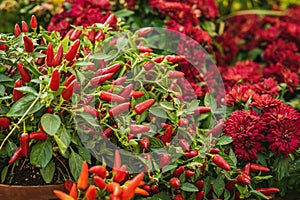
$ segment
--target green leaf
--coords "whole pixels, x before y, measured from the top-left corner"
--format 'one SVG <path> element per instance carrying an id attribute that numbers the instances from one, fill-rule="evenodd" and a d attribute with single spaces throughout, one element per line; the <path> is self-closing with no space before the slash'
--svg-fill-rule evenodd
<path id="1" fill-rule="evenodd" d="M 97 60 L 108 60 L 114 57 L 114 56 L 110 54 L 97 53 L 92 56 L 91 57 Z"/>
<path id="2" fill-rule="evenodd" d="M 6 145 L 5 144 L 5 149 L 7 153 L 8 156 L 11 157 L 13 155 L 17 148 L 17 145 L 13 142 L 10 140 L 9 139 Z"/>
<path id="3" fill-rule="evenodd" d="M 120 37 L 119 39 L 118 37 L 117 43 L 118 44 L 116 44 L 119 51 L 122 51 L 128 44 L 128 39 L 124 38 L 125 37 Z"/>
<path id="4" fill-rule="evenodd" d="M 46 55 L 42 53 L 38 52 L 34 52 L 33 55 L 34 58 L 41 58 L 46 57 Z"/>
<path id="5" fill-rule="evenodd" d="M 250 193 L 258 197 L 260 197 L 264 199 L 269 199 L 267 196 L 260 192 L 255 190 L 251 190 Z"/>
<path id="6" fill-rule="evenodd" d="M 5 166 L 2 170 L 1 175 L 1 183 L 3 183 L 5 181 L 7 174 L 9 166 Z"/>
<path id="7" fill-rule="evenodd" d="M 1 84 L 0 85 L 0 96 L 4 96 L 5 92 L 5 86 Z"/>
<path id="8" fill-rule="evenodd" d="M 16 88 L 16 90 L 21 91 L 19 92 L 34 94 L 32 95 L 38 96 L 38 94 L 36 90 L 34 88 L 26 86 L 24 86 Z"/>
<path id="9" fill-rule="evenodd" d="M 173 103 L 169 102 L 161 102 L 160 105 L 166 109 L 169 110 L 175 110 L 174 105 L 173 107 Z"/>
<path id="10" fill-rule="evenodd" d="M 85 113 L 81 112 L 83 113 L 78 113 L 78 116 L 82 117 L 84 120 L 92 126 L 95 127 L 99 127 L 99 125 L 96 120 L 96 118 L 89 114 Z"/>
<path id="11" fill-rule="evenodd" d="M 46 133 L 52 136 L 57 132 L 60 126 L 61 122 L 60 117 L 54 114 L 52 114 L 47 113 L 43 115 L 41 119 L 41 123 Z"/>
<path id="12" fill-rule="evenodd" d="M 95 63 L 83 61 L 81 62 L 77 62 L 73 65 L 76 66 L 85 66 L 92 65 Z"/>
<path id="13" fill-rule="evenodd" d="M 160 139 L 153 137 L 149 137 L 150 143 L 150 149 L 152 150 L 162 148 L 164 148 L 164 145 Z"/>
<path id="14" fill-rule="evenodd" d="M 47 184 L 51 182 L 53 178 L 55 170 L 55 163 L 51 161 L 52 162 L 49 162 L 47 166 L 45 168 L 41 168 L 40 170 L 42 177 Z"/>
<path id="15" fill-rule="evenodd" d="M 184 183 L 181 185 L 181 189 L 184 191 L 189 192 L 198 192 L 199 191 L 197 187 L 193 184 L 189 183 Z"/>
<path id="16" fill-rule="evenodd" d="M 289 174 L 290 162 L 289 164 L 290 158 L 285 158 L 282 156 L 278 156 L 275 160 L 273 166 L 273 171 L 276 172 L 277 178 L 279 181 Z"/>
<path id="17" fill-rule="evenodd" d="M 251 180 L 253 180 L 255 182 L 259 182 L 270 179 L 274 176 L 268 175 L 266 176 L 256 176 L 251 178 Z"/>
<path id="18" fill-rule="evenodd" d="M 196 109 L 199 105 L 199 101 L 197 100 L 192 100 L 187 106 L 187 112 L 194 112 L 195 109 L 196 111 Z"/>
<path id="19" fill-rule="evenodd" d="M 134 14 L 134 11 L 133 11 L 126 9 L 121 9 L 123 10 L 119 10 L 115 12 L 114 11 L 114 15 L 118 18 L 120 18 L 129 17 L 129 16 Z"/>
<path id="20" fill-rule="evenodd" d="M 13 117 L 19 117 L 25 114 L 26 111 L 30 108 L 37 97 L 31 94 L 29 94 L 20 99 L 12 106 L 10 110 L 7 114 L 8 116 Z M 33 107 L 32 107 L 28 113 L 28 114 L 32 114 L 40 110 L 43 106 L 38 100 Z"/>
<path id="21" fill-rule="evenodd" d="M 220 197 L 221 196 L 223 192 L 225 187 L 224 176 L 221 174 L 220 173 L 216 179 L 215 179 L 213 183 L 214 187 L 214 190 L 218 197 Z"/>
<path id="22" fill-rule="evenodd" d="M 77 146 L 79 155 L 85 160 L 89 163 L 91 163 L 91 155 L 89 151 L 89 150 L 84 147 L 81 146 Z"/>
<path id="23" fill-rule="evenodd" d="M 211 107 L 212 111 L 215 111 L 217 107 L 217 105 L 216 101 L 212 95 L 208 93 L 206 93 L 204 100 L 204 105 L 208 107 Z"/>
<path id="24" fill-rule="evenodd" d="M 145 198 L 147 200 L 171 200 L 170 195 L 169 193 L 165 192 L 161 192 L 157 194 L 156 194 L 151 197 Z"/>
<path id="25" fill-rule="evenodd" d="M 59 149 L 63 156 L 65 156 L 65 154 L 71 142 L 71 135 L 67 131 L 64 126 L 60 126 L 60 127 L 56 133 L 55 132 L 54 138 L 59 148 Z"/>
<path id="26" fill-rule="evenodd" d="M 234 150 L 230 149 L 229 156 L 229 157 L 233 164 L 233 166 L 236 166 L 237 162 L 237 160 L 236 156 L 233 151 Z"/>
<path id="27" fill-rule="evenodd" d="M 45 140 L 47 141 L 37 143 L 32 147 L 30 155 L 30 163 L 34 165 L 39 166 L 43 168 L 45 168 L 50 161 L 52 157 L 52 145 L 49 139 Z"/>
<path id="28" fill-rule="evenodd" d="M 231 136 L 223 136 L 219 138 L 218 137 L 217 145 L 221 145 L 219 146 L 224 145 L 225 145 L 229 144 L 233 142 L 233 140 Z"/>
<path id="29" fill-rule="evenodd" d="M 12 79 L 7 76 L 3 74 L 0 74 L 0 82 L 10 82 L 14 80 Z"/>
<path id="30" fill-rule="evenodd" d="M 74 152 L 73 150 L 70 156 L 69 162 L 70 170 L 75 180 L 77 181 L 79 177 L 81 171 L 82 165 L 84 161 L 82 157 Z"/>
<path id="31" fill-rule="evenodd" d="M 176 168 L 178 166 L 176 165 L 168 165 L 164 167 L 163 166 L 162 173 L 163 173 L 171 170 Z"/>
<path id="32" fill-rule="evenodd" d="M 160 107 L 151 107 L 149 110 L 149 112 L 156 116 L 161 118 L 166 119 L 168 118 L 168 116 L 164 109 Z"/>

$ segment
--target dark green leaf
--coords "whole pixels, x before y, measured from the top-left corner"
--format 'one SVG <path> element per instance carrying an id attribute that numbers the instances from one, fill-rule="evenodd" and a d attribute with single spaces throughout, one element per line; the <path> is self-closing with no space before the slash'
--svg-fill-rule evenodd
<path id="1" fill-rule="evenodd" d="M 64 126 L 60 126 L 60 127 L 56 133 L 55 132 L 54 138 L 59 148 L 59 149 L 63 156 L 65 156 L 65 154 L 71 142 L 71 135 L 66 130 Z"/>
<path id="2" fill-rule="evenodd" d="M 224 190 L 225 186 L 225 184 L 223 178 L 224 180 L 224 176 L 220 174 L 219 174 L 217 178 L 218 179 L 215 179 L 213 183 L 214 185 L 214 190 L 218 197 L 220 197 L 222 194 Z"/>
<path id="3" fill-rule="evenodd" d="M 233 140 L 231 136 L 223 136 L 219 138 L 218 137 L 217 145 L 221 145 L 219 146 L 224 145 L 225 145 L 229 144 L 233 142 Z"/>
<path id="4" fill-rule="evenodd" d="M 7 115 L 13 117 L 18 117 L 24 115 L 27 110 L 32 106 L 29 112 L 28 113 L 28 114 L 32 114 L 40 110 L 43 106 L 39 101 L 36 102 L 34 106 L 33 106 L 32 105 L 35 100 L 37 97 L 31 94 L 29 94 L 24 97 L 18 100 L 11 108 Z"/>
<path id="5" fill-rule="evenodd" d="M 163 166 L 162 173 L 163 173 L 171 170 L 176 168 L 178 166 L 176 165 L 168 165 L 164 167 Z"/>
<path id="6" fill-rule="evenodd" d="M 0 74 L 0 82 L 9 82 L 14 80 L 12 79 L 7 76 L 3 74 Z"/>
<path id="7" fill-rule="evenodd" d="M 52 157 L 52 145 L 49 139 L 45 140 L 47 141 L 37 143 L 32 147 L 30 155 L 30 163 L 34 165 L 39 166 L 43 168 L 47 166 Z"/>
<path id="8" fill-rule="evenodd" d="M 46 183 L 50 183 L 52 180 L 54 175 L 55 169 L 55 163 L 51 161 L 52 162 L 49 162 L 47 166 L 45 168 L 41 168 L 40 170 L 42 177 Z"/>
<path id="9" fill-rule="evenodd" d="M 52 114 L 47 113 L 43 115 L 41 119 L 41 123 L 46 133 L 52 136 L 57 132 L 60 126 L 61 122 L 60 117 L 54 114 Z"/>
<path id="10" fill-rule="evenodd" d="M 15 89 L 24 93 L 24 94 L 26 93 L 35 94 L 33 95 L 38 96 L 38 94 L 36 90 L 34 88 L 26 86 L 21 86 L 23 87 L 19 87 Z"/>
<path id="11" fill-rule="evenodd" d="M 75 180 L 77 181 L 79 177 L 81 171 L 82 165 L 84 161 L 82 157 L 74 152 L 73 150 L 70 156 L 69 163 L 69 164 L 71 172 Z"/>
<path id="12" fill-rule="evenodd" d="M 99 127 L 99 125 L 96 120 L 96 118 L 89 114 L 85 113 L 81 112 L 83 113 L 79 113 L 78 116 L 82 117 L 84 120 L 92 126 L 95 127 Z"/>
<path id="13" fill-rule="evenodd" d="M 161 118 L 166 119 L 168 118 L 168 116 L 164 109 L 160 107 L 151 107 L 149 110 L 149 112 L 156 116 Z"/>
<path id="14" fill-rule="evenodd" d="M 17 148 L 17 145 L 13 142 L 10 140 L 9 139 L 5 146 L 5 150 L 6 150 L 8 156 L 11 157 L 13 155 Z"/>
<path id="15" fill-rule="evenodd" d="M 89 151 L 89 150 L 84 147 L 81 146 L 77 146 L 79 155 L 85 160 L 89 163 L 91 163 L 91 155 Z"/>
<path id="16" fill-rule="evenodd" d="M 260 192 L 255 190 L 251 190 L 250 193 L 258 197 L 265 199 L 269 199 L 267 196 Z"/>
<path id="17" fill-rule="evenodd" d="M 162 148 L 164 148 L 164 145 L 160 139 L 153 137 L 151 137 L 149 138 L 150 142 L 150 149 L 152 150 Z"/>
<path id="18" fill-rule="evenodd" d="M 5 181 L 7 174 L 9 166 L 5 166 L 2 170 L 1 175 L 1 183 L 3 183 Z"/>
<path id="19" fill-rule="evenodd" d="M 5 92 L 5 86 L 1 84 L 0 85 L 0 96 L 4 96 Z"/>
<path id="20" fill-rule="evenodd" d="M 157 194 L 156 194 L 151 197 L 145 198 L 147 200 L 171 200 L 170 195 L 169 193 L 165 192 L 161 192 Z"/>
<path id="21" fill-rule="evenodd" d="M 193 184 L 189 183 L 185 182 L 187 183 L 183 183 L 181 186 L 181 188 L 183 191 L 190 192 L 198 192 L 199 191 L 197 187 Z"/>
<path id="22" fill-rule="evenodd" d="M 121 9 L 123 10 L 119 10 L 115 12 L 114 13 L 117 18 L 120 18 L 129 17 L 129 16 L 134 14 L 134 11 L 133 11 L 126 9 Z"/>

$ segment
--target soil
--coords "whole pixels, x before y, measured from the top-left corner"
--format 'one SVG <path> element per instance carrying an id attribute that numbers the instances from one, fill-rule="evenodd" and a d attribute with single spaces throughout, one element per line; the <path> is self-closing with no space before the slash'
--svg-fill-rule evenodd
<path id="1" fill-rule="evenodd" d="M 12 167 L 9 167 L 9 169 L 7 173 L 6 178 L 3 184 L 14 185 L 25 185 L 29 186 L 40 185 L 48 185 L 53 184 L 62 183 L 64 180 L 61 174 L 62 173 L 66 175 L 67 174 L 66 170 L 63 166 L 62 163 L 55 159 L 53 160 L 55 164 L 56 168 L 60 168 L 62 172 L 58 173 L 58 170 L 55 170 L 54 176 L 52 182 L 47 184 L 43 179 L 39 168 L 31 164 L 30 165 L 29 159 L 23 158 L 22 157 L 19 161 L 18 165 L 15 165 L 12 172 Z M 7 165 L 7 161 L 4 165 L 3 163 L 3 159 L 1 163 L 0 161 L 0 171 L 2 171 L 3 167 Z M 67 162 L 65 159 L 61 158 L 59 160 L 63 162 L 65 166 L 68 166 Z"/>

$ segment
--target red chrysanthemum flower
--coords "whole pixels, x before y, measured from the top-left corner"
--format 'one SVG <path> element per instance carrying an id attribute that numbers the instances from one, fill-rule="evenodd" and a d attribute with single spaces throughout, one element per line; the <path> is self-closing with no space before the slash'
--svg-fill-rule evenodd
<path id="1" fill-rule="evenodd" d="M 232 137 L 234 141 L 233 144 L 235 150 L 235 154 L 236 154 L 239 160 L 257 160 L 257 153 L 263 149 L 261 142 L 262 143 L 264 139 L 263 134 L 260 133 L 260 128 L 259 123 L 260 117 L 256 111 L 252 110 L 238 110 L 233 112 L 230 117 L 226 120 L 224 128 L 224 134 Z"/>
<path id="2" fill-rule="evenodd" d="M 262 79 L 264 80 L 258 83 L 253 85 L 253 87 L 252 87 L 255 92 L 259 94 L 268 94 L 277 96 L 279 95 L 278 91 L 279 91 L 278 83 L 272 78 L 268 78 L 266 79 Z"/>
<path id="3" fill-rule="evenodd" d="M 300 123 L 300 113 L 296 111 L 293 107 L 281 103 L 274 107 L 266 108 L 263 113 L 261 117 L 261 121 L 262 127 L 266 127 L 263 131 L 269 144 L 269 149 L 272 151 L 285 156 L 288 157 L 288 154 L 293 153 L 300 147 L 300 131 L 299 127 Z"/>
<path id="4" fill-rule="evenodd" d="M 255 91 L 250 88 L 250 86 L 246 85 L 235 85 L 228 93 L 225 97 L 225 101 L 226 105 L 230 106 L 234 106 L 235 103 L 242 103 L 240 102 L 246 103 L 249 99 L 253 97 L 254 94 L 256 94 Z"/>
<path id="5" fill-rule="evenodd" d="M 261 109 L 261 110 L 267 108 L 276 106 L 282 103 L 282 101 L 274 98 L 274 97 L 268 94 L 258 95 L 260 94 L 255 94 L 253 97 L 253 101 L 250 105 L 251 107 L 255 107 Z"/>

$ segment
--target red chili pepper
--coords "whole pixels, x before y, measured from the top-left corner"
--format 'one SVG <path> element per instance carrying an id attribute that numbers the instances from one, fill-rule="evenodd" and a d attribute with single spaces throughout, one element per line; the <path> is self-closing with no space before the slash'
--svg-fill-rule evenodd
<path id="1" fill-rule="evenodd" d="M 123 103 L 118 105 L 111 108 L 110 108 L 108 112 L 110 116 L 114 117 L 120 115 L 120 114 L 125 112 L 129 112 L 131 104 L 130 102 L 125 102 L 127 103 Z"/>
<path id="2" fill-rule="evenodd" d="M 18 62 L 17 65 L 18 71 L 19 71 L 23 81 L 26 82 L 30 82 L 31 78 L 29 73 L 28 73 L 27 69 L 25 69 L 22 62 Z"/>
<path id="3" fill-rule="evenodd" d="M 264 194 L 264 195 L 268 195 L 273 194 L 280 192 L 280 189 L 276 188 L 256 188 L 255 190 L 260 192 Z"/>
<path id="4" fill-rule="evenodd" d="M 71 41 L 75 41 L 75 40 L 79 39 L 80 35 L 81 37 L 82 31 L 81 30 L 75 29 L 74 28 L 74 32 L 73 30 L 71 36 L 70 34 L 70 39 Z"/>
<path id="5" fill-rule="evenodd" d="M 172 63 L 177 62 L 184 61 L 185 60 L 185 56 L 177 55 L 168 55 L 165 57 L 167 61 Z"/>
<path id="6" fill-rule="evenodd" d="M 20 136 L 20 144 L 22 145 L 20 145 L 22 149 L 23 153 L 23 154 L 27 159 L 29 155 L 29 134 L 25 133 L 22 133 Z"/>
<path id="7" fill-rule="evenodd" d="M 141 125 L 131 124 L 129 125 L 130 133 L 133 134 L 137 134 L 144 133 L 150 131 L 151 127 L 150 129 L 150 126 L 146 125 Z"/>
<path id="8" fill-rule="evenodd" d="M 122 195 L 122 190 L 119 183 L 114 182 L 110 182 L 112 183 L 107 184 L 106 189 L 107 191 L 113 193 L 112 195 L 115 197 L 120 197 L 121 193 Z M 120 198 L 119 200 L 121 200 Z"/>
<path id="9" fill-rule="evenodd" d="M 64 189 L 69 192 L 71 191 L 73 185 L 73 181 L 69 180 L 66 180 L 63 185 L 64 185 Z"/>
<path id="10" fill-rule="evenodd" d="M 170 154 L 161 154 L 160 156 L 159 154 L 160 166 L 162 168 L 168 165 L 170 162 L 171 157 Z"/>
<path id="11" fill-rule="evenodd" d="M 49 107 L 47 108 L 46 109 L 45 113 L 49 113 L 52 114 L 53 112 L 53 108 Z"/>
<path id="12" fill-rule="evenodd" d="M 129 200 L 134 196 L 136 188 L 138 187 L 140 183 L 143 179 L 144 177 L 144 173 L 142 172 L 140 173 L 133 178 L 123 189 L 122 195 L 121 196 L 122 200 Z"/>
<path id="13" fill-rule="evenodd" d="M 203 191 L 199 191 L 201 192 L 197 192 L 196 195 L 196 200 L 202 200 L 204 197 L 205 192 Z"/>
<path id="14" fill-rule="evenodd" d="M 54 190 L 53 192 L 56 196 L 57 197 L 61 200 L 76 200 L 74 198 L 67 194 L 59 190 Z"/>
<path id="15" fill-rule="evenodd" d="M 84 112 L 91 115 L 95 117 L 99 117 L 99 114 L 98 110 L 88 105 L 84 105 L 83 108 L 83 112 Z"/>
<path id="16" fill-rule="evenodd" d="M 97 196 L 97 189 L 94 185 L 90 185 L 87 190 L 85 194 L 86 199 L 89 200 L 96 200 Z"/>
<path id="17" fill-rule="evenodd" d="M 104 33 L 102 31 L 98 31 L 95 37 L 95 40 L 98 41 L 103 41 L 105 37 Z"/>
<path id="18" fill-rule="evenodd" d="M 35 15 L 33 15 L 31 16 L 30 25 L 32 29 L 36 29 L 38 25 L 37 19 Z"/>
<path id="19" fill-rule="evenodd" d="M 142 113 L 149 108 L 155 103 L 155 100 L 153 99 L 149 99 L 145 101 L 138 104 L 134 107 L 134 111 L 135 110 L 137 114 L 141 114 Z"/>
<path id="20" fill-rule="evenodd" d="M 118 149 L 116 149 L 114 153 L 114 160 L 113 171 L 116 170 L 120 169 L 121 167 L 121 158 L 120 153 Z"/>
<path id="21" fill-rule="evenodd" d="M 101 177 L 102 178 L 106 178 L 106 172 L 107 174 L 106 168 L 100 165 L 95 165 L 97 166 L 92 166 L 89 170 L 90 173 L 93 173 Z"/>
<path id="22" fill-rule="evenodd" d="M 21 147 L 18 147 L 18 148 L 10 159 L 9 162 L 9 164 L 12 164 L 21 157 L 22 157 L 23 153 L 23 151 Z"/>
<path id="23" fill-rule="evenodd" d="M 208 137 L 210 134 L 214 137 L 218 137 L 223 128 L 224 122 L 224 120 L 222 119 L 218 121 L 217 125 L 210 130 L 206 135 Z"/>
<path id="24" fill-rule="evenodd" d="M 97 76 L 91 79 L 90 82 L 92 86 L 96 86 L 101 84 L 107 80 L 111 79 L 112 78 L 114 74 L 112 73 L 107 73 L 109 74 L 105 74 L 103 75 Z"/>
<path id="25" fill-rule="evenodd" d="M 198 156 L 198 151 L 196 150 L 191 150 L 187 152 L 184 154 L 184 155 L 189 158 L 192 158 Z"/>
<path id="26" fill-rule="evenodd" d="M 41 131 L 37 132 L 33 132 L 29 134 L 29 138 L 30 140 L 33 139 L 41 141 L 45 141 L 47 138 L 47 134 L 45 132 Z"/>
<path id="27" fill-rule="evenodd" d="M 21 92 L 15 89 L 22 86 L 23 86 L 24 82 L 20 79 L 17 79 L 14 85 L 13 96 L 13 98 L 15 102 L 17 101 L 25 95 Z"/>
<path id="28" fill-rule="evenodd" d="M 217 154 L 212 157 L 212 161 L 219 167 L 225 170 L 230 171 L 231 169 L 230 165 L 229 165 L 225 159 L 221 156 Z"/>
<path id="29" fill-rule="evenodd" d="M 195 173 L 194 171 L 188 170 L 187 169 L 185 176 L 186 174 L 186 179 L 188 179 L 192 177 Z"/>
<path id="30" fill-rule="evenodd" d="M 88 164 L 85 160 L 82 165 L 81 172 L 77 182 L 77 187 L 82 190 L 84 190 L 88 187 L 88 183 L 89 171 Z"/>
<path id="31" fill-rule="evenodd" d="M 244 173 L 240 174 L 237 176 L 238 183 L 239 182 L 243 184 L 247 184 L 245 185 L 251 184 L 251 180 L 250 176 Z"/>
<path id="32" fill-rule="evenodd" d="M 114 130 L 110 128 L 107 128 L 101 133 L 108 138 L 112 136 L 114 132 Z M 116 126 L 115 128 L 117 128 Z"/>
<path id="33" fill-rule="evenodd" d="M 72 97 L 74 90 L 75 85 L 76 83 L 76 79 L 72 81 L 67 87 L 63 89 L 61 93 L 62 97 L 64 100 L 68 100 Z"/>
<path id="34" fill-rule="evenodd" d="M 1 44 L 0 42 L 0 50 L 5 51 L 9 48 L 8 45 L 4 44 Z M 0 37 L 0 41 L 4 41 L 4 39 Z"/>
<path id="35" fill-rule="evenodd" d="M 127 79 L 127 76 L 124 76 L 119 78 L 115 80 L 114 79 L 112 83 L 114 84 L 112 85 L 123 85 Z"/>
<path id="36" fill-rule="evenodd" d="M 69 195 L 75 199 L 76 200 L 77 200 L 78 196 L 78 192 L 76 183 L 73 183 L 69 193 Z"/>
<path id="37" fill-rule="evenodd" d="M 195 185 L 199 190 L 200 191 L 203 189 L 204 185 L 204 180 L 198 180 L 195 184 Z"/>
<path id="38" fill-rule="evenodd" d="M 235 180 L 233 180 L 229 182 L 225 185 L 225 187 L 228 191 L 232 191 L 235 187 L 235 186 L 238 181 L 236 178 Z"/>
<path id="39" fill-rule="evenodd" d="M 169 127 L 173 127 L 170 125 L 165 123 L 161 123 L 161 127 L 164 129 L 168 128 Z"/>
<path id="40" fill-rule="evenodd" d="M 106 25 L 108 25 L 112 27 L 116 24 L 117 20 L 116 16 L 114 14 L 110 14 L 106 20 L 103 24 Z"/>
<path id="41" fill-rule="evenodd" d="M 121 103 L 125 101 L 125 98 L 120 96 L 116 94 L 111 93 L 103 91 L 101 91 L 99 96 L 100 98 L 101 99 L 106 101 L 110 101 L 114 102 Z"/>
<path id="42" fill-rule="evenodd" d="M 153 62 L 146 62 L 143 66 L 146 71 L 147 69 L 147 71 L 153 68 L 155 65 Z"/>
<path id="43" fill-rule="evenodd" d="M 21 30 L 19 25 L 17 24 L 15 24 L 14 31 L 14 35 L 16 39 L 21 33 Z"/>
<path id="44" fill-rule="evenodd" d="M 57 51 L 54 57 L 53 56 L 53 61 L 52 63 L 53 67 L 57 67 L 57 66 L 61 65 L 63 56 L 63 48 L 62 44 L 60 44 L 57 49 Z"/>
<path id="45" fill-rule="evenodd" d="M 178 126 L 185 127 L 187 127 L 189 123 L 188 119 L 186 118 L 181 118 L 180 120 L 179 118 L 178 125 Z"/>
<path id="46" fill-rule="evenodd" d="M 144 92 L 140 91 L 131 91 L 133 92 L 129 95 L 134 98 L 138 98 L 143 96 L 146 94 Z"/>
<path id="47" fill-rule="evenodd" d="M 27 23 L 24 21 L 22 21 L 21 25 L 22 23 L 22 32 L 25 32 L 23 33 L 28 32 L 29 32 L 29 29 Z"/>
<path id="48" fill-rule="evenodd" d="M 169 78 L 180 78 L 185 76 L 186 75 L 182 72 L 178 71 L 168 71 L 167 74 Z"/>
<path id="49" fill-rule="evenodd" d="M 217 154 L 221 151 L 217 148 L 211 148 L 209 152 L 209 153 L 213 154 Z"/>
<path id="50" fill-rule="evenodd" d="M 102 189 L 106 188 L 106 184 L 103 178 L 102 178 L 98 176 L 94 176 L 93 179 L 93 180 L 99 188 L 100 190 L 104 190 Z"/>
<path id="51" fill-rule="evenodd" d="M 6 117 L 1 117 L 0 120 L 0 129 L 4 130 L 9 128 L 9 127 L 11 123 L 10 119 Z"/>
<path id="52" fill-rule="evenodd" d="M 53 70 L 49 86 L 52 91 L 57 91 L 59 89 L 60 85 L 60 74 L 58 69 L 57 68 Z"/>
<path id="53" fill-rule="evenodd" d="M 183 174 L 185 169 L 184 166 L 181 166 L 175 170 L 172 175 L 174 177 L 175 177 L 179 178 L 181 174 Z"/>
<path id="54" fill-rule="evenodd" d="M 176 177 L 174 177 L 170 179 L 169 183 L 172 188 L 176 188 L 180 187 L 180 183 L 181 184 L 179 179 Z"/>
<path id="55" fill-rule="evenodd" d="M 26 35 L 24 35 L 23 38 L 24 43 L 24 47 L 25 51 L 29 53 L 33 51 L 34 50 L 34 46 L 32 40 Z"/>
<path id="56" fill-rule="evenodd" d="M 252 164 L 248 163 L 244 166 L 243 172 L 247 175 L 250 176 L 250 169 L 251 165 Z"/>
<path id="57" fill-rule="evenodd" d="M 80 40 L 78 39 L 77 38 L 69 48 L 66 54 L 65 55 L 65 59 L 69 61 L 72 61 L 75 57 L 77 53 L 78 49 L 80 45 Z"/>
<path id="58" fill-rule="evenodd" d="M 66 85 L 66 87 L 70 85 L 76 78 L 76 76 L 77 75 L 73 74 L 72 75 L 68 77 L 64 84 L 65 87 Z"/>
<path id="59" fill-rule="evenodd" d="M 251 163 L 250 166 L 250 171 L 253 172 L 259 172 L 260 171 L 265 172 L 269 172 L 270 170 L 268 167 L 258 164 Z"/>
<path id="60" fill-rule="evenodd" d="M 149 147 L 150 143 L 150 142 L 149 138 L 144 137 L 144 139 L 143 137 L 140 141 L 140 146 L 145 149 L 147 149 Z"/>
<path id="61" fill-rule="evenodd" d="M 138 37 L 143 37 L 148 34 L 152 32 L 154 29 L 151 27 L 145 27 L 147 28 L 143 28 L 139 29 L 136 33 L 138 34 Z"/>
<path id="62" fill-rule="evenodd" d="M 133 88 L 134 88 L 134 84 L 130 83 L 132 84 L 127 85 L 122 91 L 119 95 L 125 98 L 128 98 L 132 92 Z"/>
<path id="63" fill-rule="evenodd" d="M 164 133 L 161 138 L 161 140 L 164 144 L 165 145 L 167 144 L 165 143 L 170 143 L 171 142 L 172 134 L 172 127 L 167 127 L 165 131 L 164 132 Z"/>
<path id="64" fill-rule="evenodd" d="M 149 52 L 149 53 L 153 52 L 153 49 L 152 49 L 148 47 L 143 46 L 139 46 L 137 47 L 139 52 L 142 53 Z"/>
<path id="65" fill-rule="evenodd" d="M 184 138 L 179 140 L 179 145 L 181 146 L 184 151 L 190 151 L 190 146 L 189 142 L 185 139 Z"/>
<path id="66" fill-rule="evenodd" d="M 206 113 L 211 111 L 211 108 L 210 107 L 200 106 L 199 107 L 198 106 L 196 110 L 194 110 L 195 115 L 196 114 L 201 114 Z"/>
<path id="67" fill-rule="evenodd" d="M 120 169 L 114 171 L 115 173 L 114 178 L 113 176 L 113 181 L 119 183 L 121 183 L 125 179 L 127 175 L 126 166 L 124 165 L 123 164 L 120 168 Z"/>
<path id="68" fill-rule="evenodd" d="M 119 63 L 117 63 L 113 65 L 105 68 L 101 68 L 96 71 L 94 75 L 94 77 L 99 76 L 105 74 L 111 73 L 115 74 L 121 67 L 122 65 Z"/>

